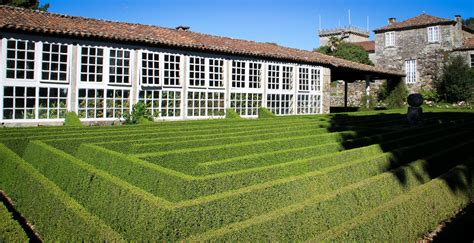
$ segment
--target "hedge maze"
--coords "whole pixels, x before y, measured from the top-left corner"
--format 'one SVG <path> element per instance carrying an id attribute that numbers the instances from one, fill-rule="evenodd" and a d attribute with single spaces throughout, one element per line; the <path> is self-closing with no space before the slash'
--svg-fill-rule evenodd
<path id="1" fill-rule="evenodd" d="M 13 202 L 15 209 L 28 220 L 42 240 L 51 241 L 81 240 L 86 241 L 174 240 L 209 241 L 236 240 L 240 241 L 287 240 L 396 240 L 413 241 L 435 228 L 438 223 L 452 216 L 473 198 L 474 158 L 471 151 L 474 146 L 473 113 L 427 112 L 422 126 L 408 128 L 403 114 L 366 112 L 353 115 L 337 115 L 282 117 L 267 119 L 245 120 L 240 119 L 170 122 L 148 125 L 112 127 L 49 127 L 0 129 L 0 188 Z"/>

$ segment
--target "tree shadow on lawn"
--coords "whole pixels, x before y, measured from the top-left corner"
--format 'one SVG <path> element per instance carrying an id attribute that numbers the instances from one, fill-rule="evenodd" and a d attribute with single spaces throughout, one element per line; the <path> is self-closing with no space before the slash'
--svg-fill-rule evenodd
<path id="1" fill-rule="evenodd" d="M 461 193 L 472 197 L 473 191 L 473 180 L 471 176 L 474 169 L 474 158 L 473 154 L 474 142 L 474 113 L 462 112 L 424 112 L 423 121 L 419 126 L 410 126 L 406 118 L 406 114 L 391 114 L 379 113 L 372 115 L 331 114 L 329 132 L 335 132 L 351 130 L 356 131 L 355 135 L 343 135 L 341 144 L 345 149 L 349 149 L 376 144 L 380 147 L 383 152 L 391 153 L 390 165 L 384 169 L 393 173 L 402 185 L 407 186 L 407 173 L 412 173 L 420 182 L 426 182 L 426 177 L 433 179 L 439 177 L 447 183 L 453 193 Z M 458 165 L 467 163 L 472 164 L 466 169 L 459 169 L 452 171 L 453 175 L 447 177 L 442 175 Z M 413 168 L 409 163 L 417 160 L 425 160 L 421 168 Z M 394 170 L 404 165 L 408 165 L 408 170 Z"/>

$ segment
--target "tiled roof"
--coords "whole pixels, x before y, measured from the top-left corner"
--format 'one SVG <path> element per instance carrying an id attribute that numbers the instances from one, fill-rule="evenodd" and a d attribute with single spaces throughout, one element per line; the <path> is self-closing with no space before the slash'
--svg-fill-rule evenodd
<path id="1" fill-rule="evenodd" d="M 0 29 L 5 30 L 47 34 L 85 38 L 102 39 L 112 41 L 139 43 L 176 48 L 182 48 L 200 51 L 215 52 L 228 54 L 277 59 L 338 67 L 380 74 L 404 76 L 404 73 L 357 63 L 315 52 L 284 47 L 270 43 L 261 43 L 257 42 L 210 35 L 149 25 L 126 23 L 63 15 L 35 10 L 30 10 L 5 6 L 0 6 Z"/>
<path id="2" fill-rule="evenodd" d="M 363 41 L 361 42 L 354 42 L 351 44 L 357 45 L 362 47 L 366 52 L 373 53 L 375 52 L 375 41 Z"/>
<path id="3" fill-rule="evenodd" d="M 464 41 L 462 46 L 458 48 L 454 49 L 457 50 L 474 50 L 474 37 L 472 38 L 466 38 Z"/>
<path id="4" fill-rule="evenodd" d="M 417 16 L 400 22 L 396 22 L 388 25 L 384 27 L 380 28 L 374 30 L 375 33 L 388 31 L 395 30 L 409 29 L 413 28 L 431 26 L 431 25 L 448 24 L 453 24 L 457 23 L 453 20 L 432 16 L 424 13 L 422 14 Z"/>

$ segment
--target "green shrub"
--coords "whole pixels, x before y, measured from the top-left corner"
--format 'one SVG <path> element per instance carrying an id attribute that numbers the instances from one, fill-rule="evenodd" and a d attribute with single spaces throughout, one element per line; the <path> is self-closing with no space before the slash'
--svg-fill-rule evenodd
<path id="1" fill-rule="evenodd" d="M 54 184 L 37 171 L 30 165 L 0 143 L 0 182 L 0 186 L 13 201 L 17 210 L 32 223 L 34 223 L 35 228 L 40 234 L 43 241 L 121 241 L 121 236 L 112 230 L 107 226 L 98 218 L 88 213 L 84 208 L 62 191 Z"/>
<path id="2" fill-rule="evenodd" d="M 13 219 L 13 215 L 9 212 L 3 203 L 0 203 L 0 242 L 26 242 L 30 239 L 28 237 L 20 225 L 17 221 Z"/>
<path id="3" fill-rule="evenodd" d="M 73 127 L 81 127 L 82 125 L 82 124 L 79 118 L 75 112 L 68 112 L 65 117 L 64 126 Z"/>
<path id="4" fill-rule="evenodd" d="M 142 101 L 140 101 L 133 105 L 131 113 L 128 113 L 124 114 L 125 122 L 127 124 L 148 124 L 152 121 L 153 117 L 149 108 L 147 104 L 146 104 Z"/>
<path id="5" fill-rule="evenodd" d="M 235 110 L 231 108 L 227 108 L 226 111 L 226 113 L 225 118 L 228 119 L 241 119 L 240 115 L 236 112 L 235 111 Z"/>
<path id="6" fill-rule="evenodd" d="M 436 90 L 428 87 L 422 87 L 419 91 L 419 93 L 424 97 L 422 98 L 426 101 L 437 102 L 440 100 L 440 97 Z"/>
<path id="7" fill-rule="evenodd" d="M 437 87 L 438 92 L 444 101 L 450 102 L 467 101 L 472 97 L 474 86 L 474 72 L 470 70 L 469 66 L 465 60 L 462 56 L 454 56 L 449 59 L 444 65 L 441 77 L 435 83 Z"/>
<path id="8" fill-rule="evenodd" d="M 271 111 L 264 107 L 260 107 L 258 110 L 258 118 L 274 118 L 275 116 Z"/>
<path id="9" fill-rule="evenodd" d="M 373 110 L 377 104 L 376 100 L 373 96 L 367 95 L 363 95 L 365 96 L 362 96 L 359 106 L 359 111 L 364 111 Z"/>
<path id="10" fill-rule="evenodd" d="M 393 88 L 393 89 L 389 88 L 387 92 L 387 94 L 388 94 L 384 100 L 385 105 L 386 104 L 387 108 L 393 109 L 406 107 L 406 99 L 408 95 L 408 91 L 406 87 L 405 83 L 400 81 Z"/>

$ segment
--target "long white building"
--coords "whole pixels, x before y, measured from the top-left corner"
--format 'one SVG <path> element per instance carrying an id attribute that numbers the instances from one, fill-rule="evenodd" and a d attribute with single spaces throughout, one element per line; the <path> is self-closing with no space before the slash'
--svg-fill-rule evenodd
<path id="1" fill-rule="evenodd" d="M 0 6 L 0 123 L 4 125 L 63 123 L 65 112 L 75 111 L 83 122 L 109 122 L 118 120 L 139 101 L 147 103 L 156 119 L 198 119 L 224 117 L 226 108 L 233 108 L 243 117 L 257 117 L 258 107 L 266 107 L 277 115 L 329 113 L 329 83 L 331 79 L 331 69 L 337 70 L 343 76 L 371 75 L 375 77 L 400 77 L 398 72 L 388 71 L 327 56 L 318 53 L 282 47 L 271 43 L 260 43 L 195 33 L 184 28 L 174 29 L 143 25 L 99 20 Z"/>

